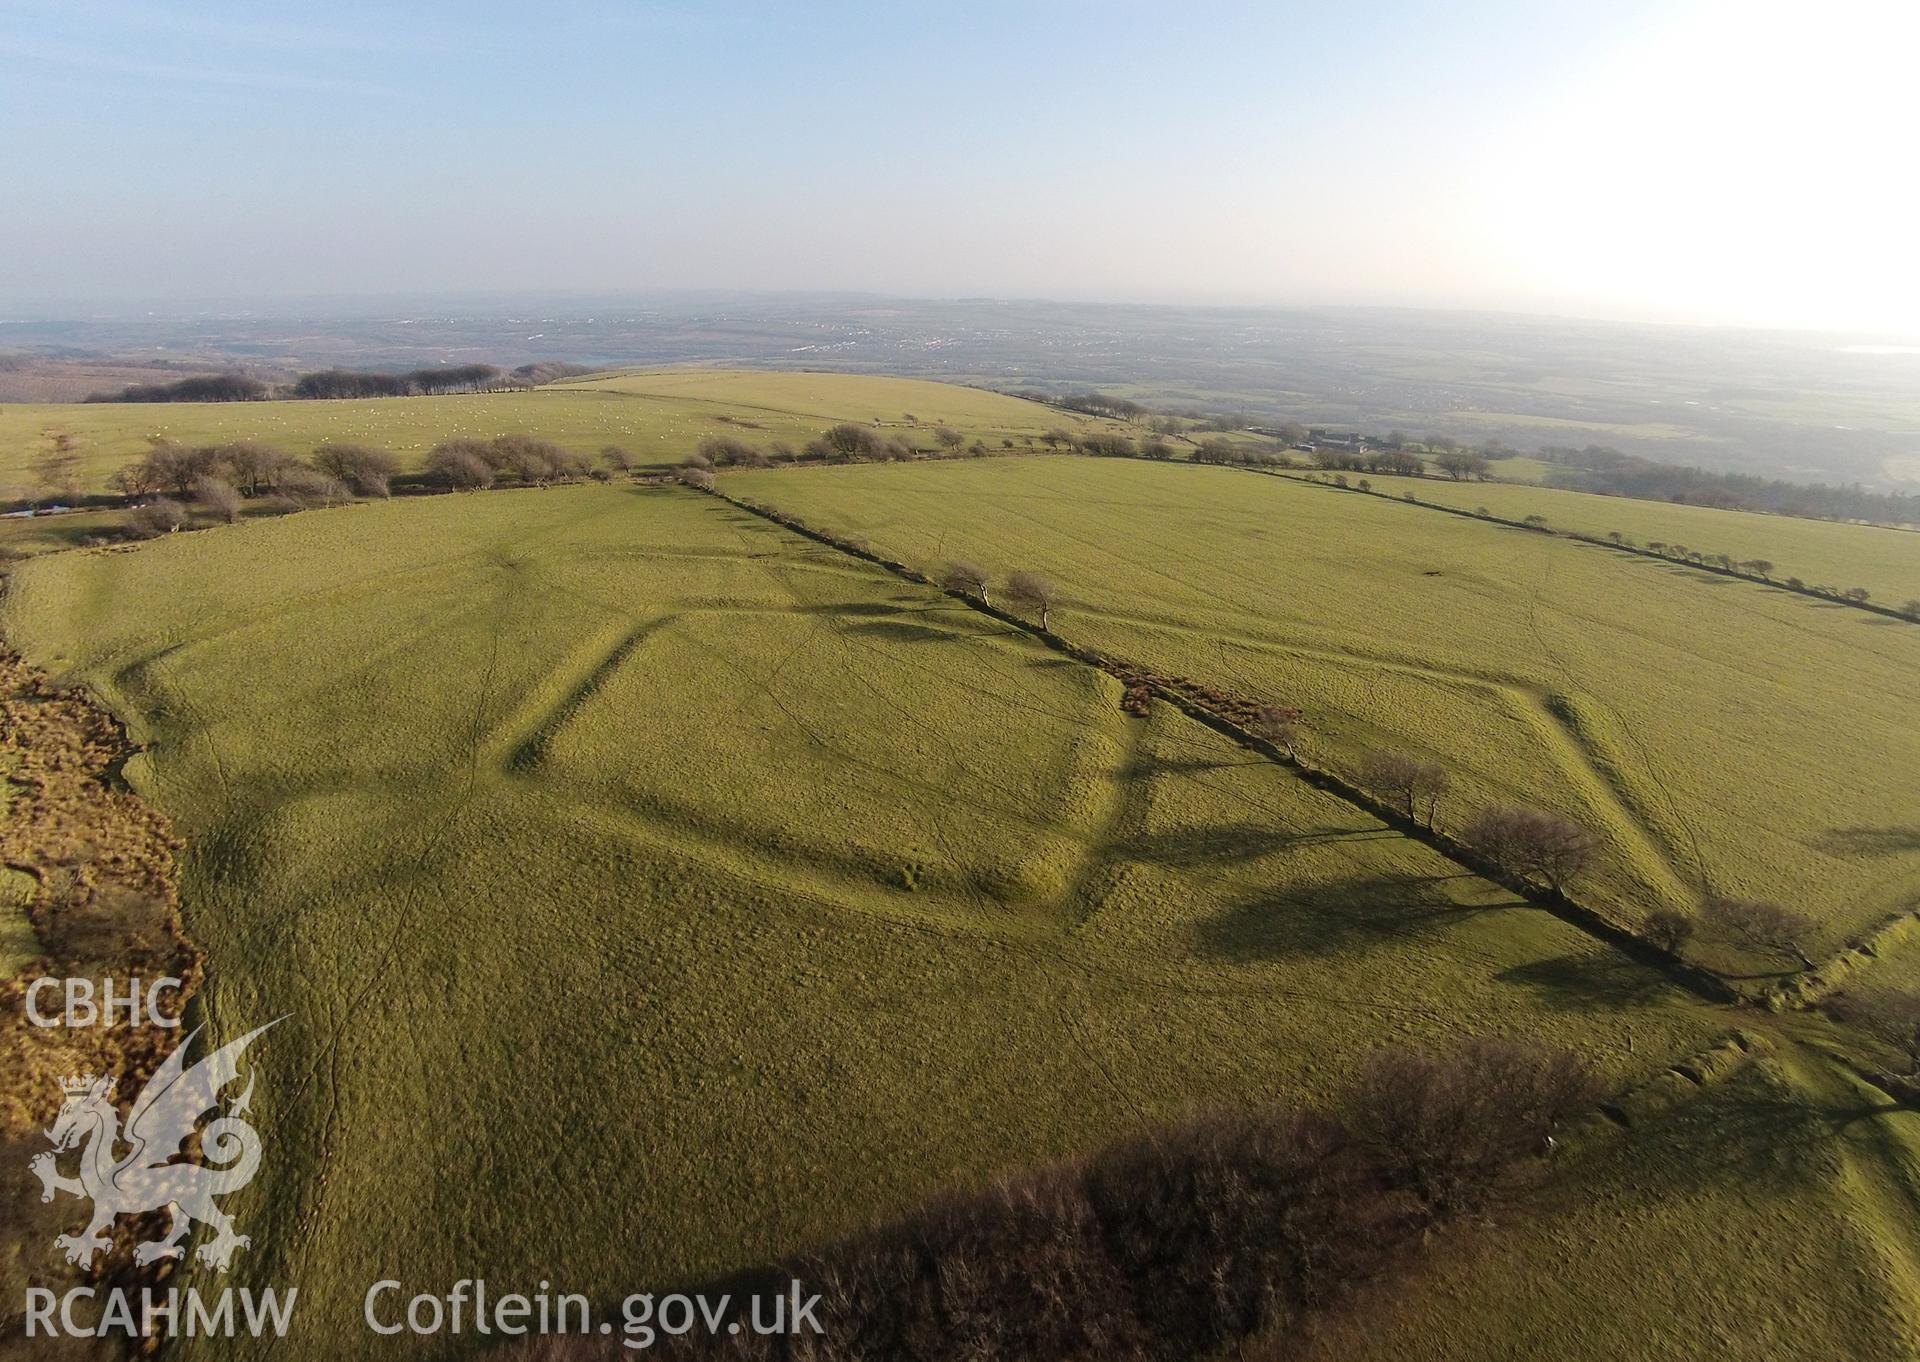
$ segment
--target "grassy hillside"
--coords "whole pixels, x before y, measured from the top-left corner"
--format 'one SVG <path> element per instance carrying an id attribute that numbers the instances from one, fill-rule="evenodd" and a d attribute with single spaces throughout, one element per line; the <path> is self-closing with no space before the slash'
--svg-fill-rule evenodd
<path id="1" fill-rule="evenodd" d="M 1716 1358 L 1737 1362 L 1820 1357 L 1895 1361 L 1920 1355 L 1920 1113 L 1899 1110 L 1810 1047 L 1788 1045 L 1667 1112 L 1635 1121 L 1635 1137 L 1576 1150 L 1553 1184 L 1433 1260 L 1432 1268 L 1364 1303 L 1360 1324 L 1331 1330 L 1302 1353 L 1315 1362 L 1361 1357 L 1417 1362 L 1493 1357 Z"/>
<path id="2" fill-rule="evenodd" d="M 1773 563 L 1773 576 L 1838 587 L 1866 586 L 1876 602 L 1892 605 L 1920 597 L 1920 532 L 1629 499 L 1543 487 L 1376 478 L 1375 486 L 1388 491 L 1412 490 L 1421 500 L 1470 511 L 1483 506 L 1499 517 L 1516 520 L 1539 513 L 1554 527 L 1604 537 L 1617 530 L 1641 546 L 1654 542 L 1683 545 L 1710 554 L 1725 553 L 1741 561 L 1760 559 Z M 1508 461 L 1494 467 L 1504 477 Z"/>
<path id="3" fill-rule="evenodd" d="M 1057 577 L 1066 596 L 1055 627 L 1074 640 L 1307 711 L 1309 750 L 1338 763 L 1378 744 L 1409 748 L 1446 763 L 1459 786 L 1446 813 L 1515 797 L 1555 806 L 1606 835 L 1606 864 L 1581 892 L 1631 923 L 1659 903 L 1692 906 L 1705 892 L 1780 899 L 1821 916 L 1825 948 L 1920 895 L 1920 848 L 1894 834 L 1920 824 L 1920 793 L 1900 774 L 1920 761 L 1910 681 L 1920 663 L 1920 630 L 1843 607 L 1578 543 L 1289 479 L 1129 461 L 1027 459 L 730 474 L 725 485 L 916 563 L 968 557 L 1000 575 L 1025 567 Z M 1762 973 L 1768 963 L 1701 943 L 1705 959 Z"/>
<path id="4" fill-rule="evenodd" d="M 5 633 L 32 661 L 96 686 L 149 747 L 128 772 L 183 834 L 185 925 L 209 954 L 204 1013 L 222 1038 L 288 1013 L 259 1051 L 255 1105 L 269 1155 L 259 1180 L 229 1201 L 256 1244 L 228 1281 L 301 1287 L 303 1356 L 361 1356 L 360 1292 L 384 1274 L 440 1292 L 461 1276 L 610 1295 L 765 1260 L 1009 1167 L 1085 1149 L 1198 1106 L 1329 1095 L 1376 1045 L 1496 1032 L 1575 1045 L 1616 1085 L 1655 1070 L 1724 1028 L 1724 1014 L 1174 712 L 1124 717 L 1116 683 L 972 612 L 689 491 L 585 487 L 383 502 L 42 559 L 18 567 L 5 604 Z M 1176 507 L 1209 483 L 1125 484 L 1089 464 L 1051 461 L 990 476 L 1097 475 L 1075 505 L 1108 508 L 1147 491 Z M 996 528 L 1014 515 L 983 489 L 976 511 Z M 251 1356 L 225 1343 L 180 1346 L 181 1356 Z M 801 474 L 793 487 L 880 488 Z M 1235 478 L 1234 499 L 1267 481 Z"/>
<path id="5" fill-rule="evenodd" d="M 607 444 L 623 445 L 643 461 L 678 462 L 710 434 L 730 434 L 760 445 L 783 439 L 799 446 L 838 420 L 906 425 L 909 414 L 925 429 L 928 449 L 933 426 L 946 423 L 996 447 L 1002 439 L 1022 440 L 1052 427 L 1098 424 L 1020 399 L 929 381 L 848 375 L 688 369 L 614 375 L 523 392 L 362 400 L 144 404 L 0 404 L 0 498 L 24 497 L 32 487 L 32 464 L 53 431 L 65 432 L 76 439 L 89 491 L 103 491 L 109 474 L 142 454 L 152 436 L 192 445 L 258 439 L 303 456 L 327 441 L 361 442 L 388 448 L 416 468 L 433 445 L 445 439 L 528 432 L 575 451 L 594 453 Z"/>

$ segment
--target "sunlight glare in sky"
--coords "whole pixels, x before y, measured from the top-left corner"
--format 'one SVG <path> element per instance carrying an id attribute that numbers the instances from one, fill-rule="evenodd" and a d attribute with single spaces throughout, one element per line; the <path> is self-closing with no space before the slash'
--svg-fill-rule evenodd
<path id="1" fill-rule="evenodd" d="M 1609 312 L 1635 307 L 1685 320 L 1868 327 L 1920 334 L 1920 268 L 1913 257 L 1920 206 L 1915 147 L 1920 125 L 1912 66 L 1920 47 L 1920 5 L 1908 0 L 1850 0 L 1814 5 L 1708 0 L 1615 54 L 1537 115 L 1520 121 L 1486 166 L 1480 193 L 1492 205 L 1485 239 L 1494 252 L 1544 291 Z"/>

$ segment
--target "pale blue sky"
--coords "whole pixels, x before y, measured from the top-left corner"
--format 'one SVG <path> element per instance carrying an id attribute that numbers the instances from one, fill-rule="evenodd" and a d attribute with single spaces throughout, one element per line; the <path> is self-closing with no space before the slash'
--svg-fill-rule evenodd
<path id="1" fill-rule="evenodd" d="M 955 4 L 357 3 L 282 5 L 109 0 L 0 0 L 0 300 L 234 297 L 657 287 L 827 289 L 1155 300 L 1410 303 L 1920 329 L 1920 270 L 1888 288 L 1912 230 L 1911 152 L 1912 114 L 1861 96 L 1915 8 L 1901 0 L 1835 0 L 1818 7 L 1757 0 L 1611 0 L 1607 3 L 1132 3 L 1122 0 Z"/>

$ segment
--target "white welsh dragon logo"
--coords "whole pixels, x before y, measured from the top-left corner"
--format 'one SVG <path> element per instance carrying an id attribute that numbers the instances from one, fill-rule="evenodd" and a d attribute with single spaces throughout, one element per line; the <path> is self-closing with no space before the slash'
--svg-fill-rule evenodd
<path id="1" fill-rule="evenodd" d="M 130 1108 L 124 1133 L 112 1098 L 114 1079 L 87 1077 L 61 1080 L 66 1099 L 48 1135 L 55 1149 L 35 1156 L 29 1167 L 43 1184 L 43 1202 L 62 1191 L 93 1200 L 92 1219 L 81 1235 L 61 1235 L 54 1241 L 72 1264 L 87 1267 L 111 1242 L 103 1233 L 117 1216 L 166 1209 L 172 1218 L 166 1235 L 137 1246 L 133 1257 L 138 1265 L 185 1257 L 182 1242 L 196 1220 L 212 1228 L 215 1238 L 197 1248 L 197 1259 L 225 1272 L 236 1249 L 251 1245 L 213 1199 L 244 1187 L 259 1168 L 261 1144 L 256 1130 L 244 1120 L 253 1088 L 252 1077 L 230 1111 L 208 1123 L 202 1132 L 202 1152 L 209 1166 L 174 1162 L 204 1114 L 219 1107 L 221 1090 L 238 1078 L 238 1061 L 249 1045 L 274 1023 L 270 1021 L 187 1068 L 185 1056 L 199 1030 L 190 1033 L 154 1074 Z M 84 1145 L 78 1178 L 63 1177 L 57 1170 L 57 1155 Z M 123 1143 L 130 1149 L 123 1157 L 116 1152 Z"/>

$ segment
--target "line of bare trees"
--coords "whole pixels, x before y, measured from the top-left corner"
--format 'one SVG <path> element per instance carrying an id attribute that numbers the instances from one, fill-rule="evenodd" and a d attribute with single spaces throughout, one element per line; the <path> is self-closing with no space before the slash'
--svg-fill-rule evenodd
<path id="1" fill-rule="evenodd" d="M 164 534 L 191 524 L 196 511 L 214 522 L 239 521 L 250 506 L 276 513 L 389 495 L 402 467 L 397 457 L 384 449 L 352 442 L 331 442 L 318 446 L 307 460 L 257 440 L 194 447 L 156 439 L 143 457 L 113 473 L 108 484 L 133 504 L 128 526 L 139 535 Z M 603 449 L 598 462 L 527 434 L 508 434 L 490 440 L 458 439 L 436 444 L 427 457 L 424 473 L 427 482 L 459 492 L 506 484 L 535 487 L 590 478 L 604 480 L 633 471 L 634 455 L 616 445 Z"/>
<path id="2" fill-rule="evenodd" d="M 1001 598 L 1015 610 L 1034 616 L 1040 630 L 1050 630 L 1053 613 L 1060 601 L 1060 591 L 1057 583 L 1046 575 L 1030 570 L 1015 570 L 1007 576 Z M 978 599 L 984 604 L 992 604 L 993 583 L 991 574 L 975 562 L 962 559 L 945 563 L 935 575 L 935 581 L 945 589 Z"/>
<path id="3" fill-rule="evenodd" d="M 424 367 L 405 372 L 332 369 L 300 374 L 293 382 L 277 387 L 241 372 L 191 376 L 168 384 L 133 384 L 116 392 L 91 395 L 86 401 L 96 403 L 238 402 L 273 399 L 330 400 L 444 395 L 530 388 L 555 379 L 590 372 L 588 366 L 552 363 L 522 365 L 510 372 L 485 363 Z"/>
<path id="4" fill-rule="evenodd" d="M 981 457 L 991 452 L 983 439 L 968 441 L 965 435 L 950 426 L 938 425 L 930 430 L 931 450 L 922 444 L 922 432 L 910 427 L 883 431 L 873 426 L 854 422 L 838 422 L 800 448 L 780 439 L 763 448 L 733 435 L 717 435 L 704 438 L 694 453 L 685 458 L 682 467 L 701 469 L 732 466 L 761 468 L 798 463 L 904 462 L 930 457 Z M 1002 438 L 1000 448 L 1003 452 L 1017 449 L 1014 439 Z M 1032 447 L 1032 437 L 1025 437 L 1025 447 Z"/>
<path id="5" fill-rule="evenodd" d="M 1685 545 L 1653 540 L 1644 545 L 1646 551 L 1680 562 L 1713 567 L 1764 582 L 1781 584 L 1795 591 L 1805 591 L 1853 604 L 1866 604 L 1872 597 L 1868 588 L 1860 586 L 1842 588 L 1826 584 L 1810 584 L 1797 576 L 1775 577 L 1775 565 L 1769 560 L 1758 558 L 1739 560 L 1728 554 L 1699 551 Z M 1611 531 L 1606 538 L 1625 547 L 1637 547 L 1631 538 L 1618 531 Z M 1920 620 L 1920 599 L 1906 601 L 1900 611 Z"/>
<path id="6" fill-rule="evenodd" d="M 1574 881 L 1590 869 L 1604 846 L 1601 838 L 1584 826 L 1551 810 L 1508 804 L 1479 808 L 1451 832 L 1461 843 L 1518 877 L 1538 884 L 1557 897 L 1564 897 Z M 1652 911 L 1639 926 L 1638 936 L 1677 957 L 1703 927 L 1718 940 L 1795 969 L 1808 970 L 1817 965 L 1810 952 L 1819 925 L 1810 915 L 1774 901 L 1710 894 L 1695 913 L 1669 906 Z M 1419 827 L 1439 832 L 1442 803 L 1453 787 L 1447 770 L 1437 762 L 1398 749 L 1376 749 L 1363 754 L 1352 776 L 1354 784 Z"/>
<path id="7" fill-rule="evenodd" d="M 129 527 L 142 536 L 170 532 L 189 524 L 194 506 L 215 521 L 230 523 L 239 519 L 250 501 L 279 512 L 342 502 L 354 495 L 385 496 L 399 462 L 384 451 L 348 444 L 323 445 L 304 461 L 282 450 L 254 441 L 238 441 L 220 445 L 188 446 L 157 439 L 142 458 L 116 471 L 108 485 L 136 504 L 129 518 Z"/>
<path id="8" fill-rule="evenodd" d="M 604 448 L 597 464 L 586 455 L 564 449 L 553 442 L 524 434 L 507 434 L 488 440 L 466 438 L 444 441 L 430 449 L 425 465 L 426 476 L 454 491 L 477 491 L 505 480 L 519 486 L 540 487 L 586 479 L 604 480 L 634 468 L 633 456 L 617 445 Z"/>

